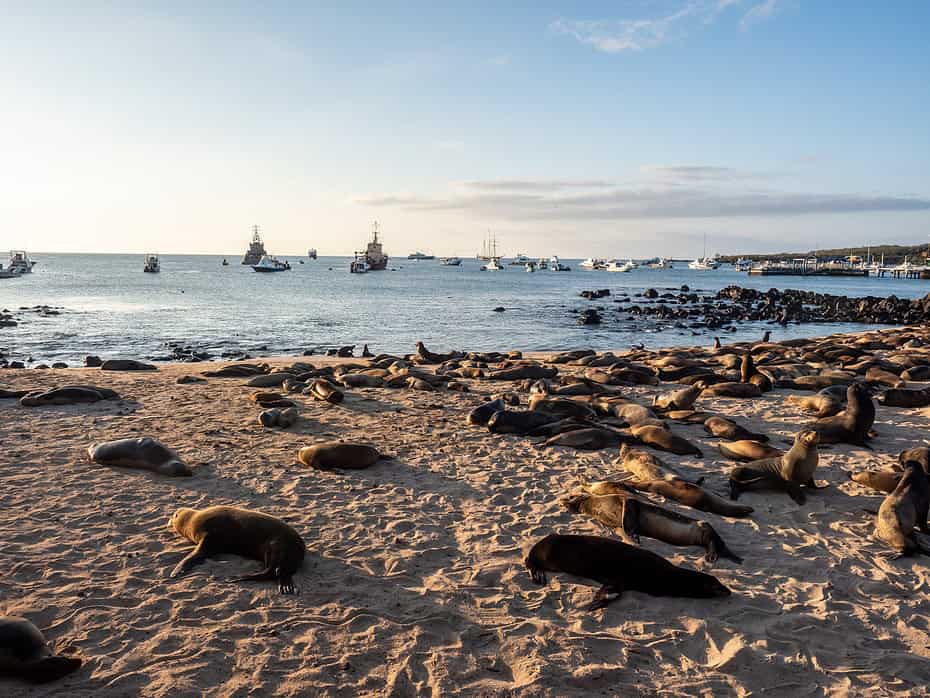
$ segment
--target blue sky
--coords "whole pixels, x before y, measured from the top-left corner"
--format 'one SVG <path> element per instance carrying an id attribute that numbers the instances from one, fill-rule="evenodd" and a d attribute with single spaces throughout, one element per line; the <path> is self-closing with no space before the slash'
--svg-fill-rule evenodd
<path id="1" fill-rule="evenodd" d="M 473 254 L 490 227 L 508 253 L 615 256 L 694 255 L 707 234 L 709 248 L 723 252 L 772 251 L 830 245 L 930 241 L 930 41 L 930 2 L 830 3 L 801 0 L 640 0 L 608 3 L 475 3 L 438 7 L 433 3 L 338 3 L 294 8 L 291 4 L 41 3 L 0 5 L 0 90 L 5 106 L 0 112 L 0 213 L 6 245 L 41 250 L 202 252 L 235 253 L 245 246 L 252 223 L 262 224 L 270 250 L 283 254 L 315 246 L 323 254 L 347 253 L 364 243 L 372 218 L 380 220 L 388 251 L 397 255 L 421 248 L 441 253 Z"/>

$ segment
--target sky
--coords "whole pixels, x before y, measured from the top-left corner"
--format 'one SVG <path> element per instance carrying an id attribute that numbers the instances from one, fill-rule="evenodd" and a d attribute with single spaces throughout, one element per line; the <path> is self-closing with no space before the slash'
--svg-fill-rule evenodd
<path id="1" fill-rule="evenodd" d="M 387 253 L 476 254 L 488 229 L 497 236 L 501 253 L 567 257 L 688 257 L 707 252 L 748 253 L 866 244 L 930 242 L 930 3 L 788 0 L 618 0 L 607 2 L 332 3 L 0 2 L 0 250 L 242 254 L 257 223 L 272 254 L 348 254 L 363 247 L 377 219 Z"/>

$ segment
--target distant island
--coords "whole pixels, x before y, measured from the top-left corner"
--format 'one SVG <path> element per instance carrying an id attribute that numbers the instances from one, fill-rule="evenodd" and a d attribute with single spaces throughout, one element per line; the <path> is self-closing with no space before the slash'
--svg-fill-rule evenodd
<path id="1" fill-rule="evenodd" d="M 788 252 L 765 254 L 724 255 L 719 258 L 721 262 L 731 263 L 739 259 L 755 261 L 772 260 L 782 260 L 786 261 L 801 258 L 816 257 L 820 259 L 829 258 L 846 258 L 852 256 L 867 258 L 869 254 L 875 259 L 880 259 L 884 256 L 885 263 L 891 265 L 902 263 L 906 257 L 912 262 L 927 261 L 930 248 L 927 244 L 919 245 L 892 245 L 864 246 L 815 250 L 804 252 Z"/>

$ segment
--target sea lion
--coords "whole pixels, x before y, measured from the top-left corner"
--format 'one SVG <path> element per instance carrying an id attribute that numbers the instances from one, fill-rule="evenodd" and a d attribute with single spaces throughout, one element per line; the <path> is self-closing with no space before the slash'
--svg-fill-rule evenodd
<path id="1" fill-rule="evenodd" d="M 543 446 L 560 446 L 586 450 L 596 450 L 614 447 L 623 444 L 634 443 L 638 441 L 630 436 L 614 430 L 596 427 L 590 427 L 566 431 L 555 435 L 544 442 Z"/>
<path id="2" fill-rule="evenodd" d="M 278 427 L 285 429 L 293 425 L 299 417 L 299 413 L 295 407 L 284 409 L 275 408 L 264 411 L 259 415 L 259 420 L 262 425 L 269 428 Z"/>
<path id="3" fill-rule="evenodd" d="M 681 479 L 689 482 L 691 481 L 673 468 L 651 453 L 642 449 L 633 448 L 628 444 L 622 444 L 617 462 L 623 469 L 639 480 L 670 479 Z M 704 481 L 702 476 L 698 482 Z"/>
<path id="4" fill-rule="evenodd" d="M 588 428 L 593 428 L 598 427 L 597 423 L 587 420 L 569 417 L 539 427 L 527 433 L 527 436 L 534 437 L 544 437 L 548 438 L 563 433 Z"/>
<path id="5" fill-rule="evenodd" d="M 204 383 L 208 381 L 206 379 L 198 376 L 190 375 L 183 375 L 176 379 L 175 383 L 181 385 L 199 383 Z"/>
<path id="6" fill-rule="evenodd" d="M 756 374 L 756 369 L 751 352 L 746 352 L 741 359 L 740 370 L 740 381 L 743 383 L 749 383 L 752 376 Z"/>
<path id="7" fill-rule="evenodd" d="M 916 538 L 913 530 L 916 525 L 922 533 L 930 533 L 927 523 L 928 509 L 930 509 L 930 484 L 922 465 L 915 461 L 908 461 L 900 481 L 894 491 L 885 498 L 880 507 L 876 518 L 875 531 L 878 538 L 892 547 L 897 553 L 893 559 L 916 553 L 930 554 L 930 549 Z"/>
<path id="8" fill-rule="evenodd" d="M 930 389 L 926 388 L 922 389 L 903 389 L 892 388 L 884 391 L 877 400 L 884 406 L 891 407 L 920 408 L 930 406 Z"/>
<path id="9" fill-rule="evenodd" d="M 906 381 L 902 380 L 900 376 L 890 371 L 873 366 L 866 371 L 865 376 L 865 380 L 869 382 L 887 386 L 891 388 L 901 388 L 905 385 Z"/>
<path id="10" fill-rule="evenodd" d="M 464 357 L 464 353 L 455 351 L 444 354 L 439 354 L 429 351 L 425 346 L 421 340 L 416 343 L 416 354 L 421 363 L 440 364 L 455 359 Z"/>
<path id="11" fill-rule="evenodd" d="M 285 381 L 294 379 L 297 376 L 288 372 L 278 372 L 274 373 L 265 374 L 254 376 L 244 384 L 248 387 L 267 388 L 278 387 L 282 386 Z"/>
<path id="12" fill-rule="evenodd" d="M 813 481 L 813 474 L 819 462 L 817 446 L 819 440 L 818 433 L 811 429 L 804 429 L 797 434 L 793 445 L 789 451 L 780 457 L 770 458 L 754 461 L 744 466 L 736 466 L 729 473 L 730 498 L 736 500 L 744 490 L 759 488 L 786 491 L 797 504 L 805 504 L 806 498 L 801 489 L 801 485 L 814 489 L 822 489 Z"/>
<path id="13" fill-rule="evenodd" d="M 584 489 L 593 494 L 616 494 L 631 491 L 637 491 L 654 493 L 698 510 L 736 518 L 749 516 L 755 510 L 750 506 L 737 504 L 704 489 L 700 486 L 680 478 L 669 478 L 652 480 L 634 479 L 625 482 L 605 481 L 589 484 Z"/>
<path id="14" fill-rule="evenodd" d="M 743 398 L 751 398 L 760 397 L 762 393 L 761 389 L 756 385 L 751 383 L 725 382 L 704 387 L 701 393 L 701 397 L 720 397 Z"/>
<path id="15" fill-rule="evenodd" d="M 51 389 L 44 391 L 36 391 L 30 392 L 20 398 L 20 405 L 25 407 L 48 406 L 57 406 L 92 403 L 105 400 L 118 400 L 119 396 L 115 391 L 95 386 L 85 386 L 75 385 Z"/>
<path id="16" fill-rule="evenodd" d="M 258 392 L 249 396 L 249 399 L 263 408 L 284 408 L 295 407 L 296 403 L 289 399 L 284 398 L 280 393 L 274 392 Z"/>
<path id="17" fill-rule="evenodd" d="M 542 585 L 547 583 L 546 572 L 560 572 L 597 581 L 604 585 L 595 593 L 595 599 L 587 610 L 599 609 L 618 599 L 625 590 L 640 591 L 653 596 L 672 596 L 696 598 L 717 598 L 729 596 L 731 591 L 714 577 L 704 573 L 675 566 L 662 557 L 644 549 L 604 537 L 593 536 L 549 534 L 534 545 L 523 562 L 535 583 Z"/>
<path id="18" fill-rule="evenodd" d="M 718 444 L 718 448 L 721 454 L 727 458 L 746 462 L 750 462 L 784 455 L 784 451 L 763 443 L 752 440 L 739 440 L 730 442 L 722 442 Z"/>
<path id="19" fill-rule="evenodd" d="M 91 462 L 109 466 L 115 466 L 146 470 L 168 476 L 191 476 L 193 473 L 176 452 L 150 436 L 139 438 L 128 438 L 90 445 L 86 451 Z"/>
<path id="20" fill-rule="evenodd" d="M 846 402 L 846 386 L 830 386 L 811 396 L 789 396 L 786 401 L 799 405 L 802 410 L 814 413 L 817 418 L 831 417 L 842 411 Z M 837 394 L 839 388 L 843 395 Z"/>
<path id="21" fill-rule="evenodd" d="M 59 679 L 78 670 L 82 664 L 82 659 L 75 657 L 67 657 L 53 654 L 42 632 L 30 621 L 20 617 L 2 616 L 0 620 L 0 676 L 17 678 L 36 684 L 48 683 Z"/>
<path id="22" fill-rule="evenodd" d="M 734 441 L 749 440 L 763 442 L 767 442 L 770 438 L 763 434 L 752 433 L 742 426 L 731 420 L 718 416 L 711 416 L 704 423 L 704 430 L 715 437 Z"/>
<path id="23" fill-rule="evenodd" d="M 500 434 L 516 434 L 525 435 L 541 426 L 559 421 L 558 417 L 547 413 L 532 411 L 522 411 L 500 410 L 493 414 L 487 423 L 487 427 L 490 432 Z"/>
<path id="24" fill-rule="evenodd" d="M 694 386 L 690 386 L 673 392 L 657 396 L 653 399 L 653 407 L 661 411 L 682 410 L 687 410 L 691 408 L 702 390 Z"/>
<path id="25" fill-rule="evenodd" d="M 279 519 L 259 512 L 230 506 L 213 506 L 201 510 L 181 508 L 173 514 L 168 524 L 168 528 L 195 544 L 195 548 L 172 570 L 171 577 L 181 576 L 214 554 L 232 554 L 260 561 L 265 566 L 260 572 L 236 578 L 231 581 L 254 581 L 277 580 L 281 594 L 299 594 L 292 577 L 302 564 L 306 549 L 303 539 L 292 527 Z"/>
<path id="26" fill-rule="evenodd" d="M 36 392 L 29 390 L 12 390 L 0 389 L 0 399 L 18 399 L 23 397 L 27 395 L 31 392 Z"/>
<path id="27" fill-rule="evenodd" d="M 741 558 L 732 553 L 711 525 L 703 521 L 696 520 L 647 502 L 630 494 L 593 495 L 585 493 L 571 496 L 561 502 L 572 512 L 585 514 L 617 532 L 625 542 L 638 544 L 640 535 L 656 539 L 672 545 L 685 546 L 701 546 L 706 550 L 705 559 L 711 563 L 715 563 L 720 555 L 738 563 L 743 562 Z"/>
<path id="28" fill-rule="evenodd" d="M 340 376 L 339 380 L 341 384 L 348 388 L 377 388 L 382 387 L 384 380 L 381 376 L 368 375 L 360 373 L 348 373 Z"/>
<path id="29" fill-rule="evenodd" d="M 110 359 L 103 362 L 100 367 L 100 370 L 121 371 L 158 371 L 156 366 L 133 360 Z"/>
<path id="30" fill-rule="evenodd" d="M 552 398 L 542 395 L 532 395 L 528 403 L 529 410 L 547 413 L 561 418 L 572 417 L 584 419 L 595 419 L 597 415 L 594 410 L 590 407 L 577 401 L 563 398 Z"/>
<path id="31" fill-rule="evenodd" d="M 249 377 L 268 372 L 268 368 L 264 365 L 248 364 L 231 364 L 215 370 L 205 371 L 201 374 L 207 377 L 236 378 L 245 377 Z"/>
<path id="32" fill-rule="evenodd" d="M 325 401 L 331 404 L 340 404 L 344 399 L 344 393 L 331 383 L 324 379 L 320 378 L 313 381 L 310 385 L 307 391 L 313 398 L 321 401 Z"/>
<path id="33" fill-rule="evenodd" d="M 894 491 L 902 477 L 902 473 L 893 471 L 864 470 L 850 474 L 850 479 L 858 483 L 884 493 L 889 493 Z"/>
<path id="34" fill-rule="evenodd" d="M 673 411 L 665 412 L 663 416 L 670 420 L 688 424 L 699 424 L 703 425 L 707 419 L 713 416 L 711 413 L 705 411 L 687 410 L 671 410 Z"/>
<path id="35" fill-rule="evenodd" d="M 368 445 L 342 442 L 338 441 L 324 442 L 301 448 L 298 453 L 298 460 L 305 465 L 319 469 L 364 469 L 374 464 L 380 459 L 386 459 L 390 457 L 381 454 L 376 448 Z"/>
<path id="36" fill-rule="evenodd" d="M 510 368 L 500 369 L 488 372 L 487 378 L 491 380 L 505 380 L 512 381 L 526 379 L 531 379 L 554 378 L 558 373 L 558 369 L 554 367 L 546 367 L 536 364 L 526 364 Z"/>
<path id="37" fill-rule="evenodd" d="M 915 447 L 901 452 L 898 457 L 898 461 L 902 466 L 909 461 L 916 461 L 920 463 L 929 474 L 930 472 L 930 448 L 926 447 Z"/>
<path id="38" fill-rule="evenodd" d="M 677 455 L 694 455 L 699 458 L 703 457 L 702 451 L 688 440 L 673 433 L 669 430 L 658 426 L 646 425 L 648 426 L 635 426 L 631 428 L 633 434 L 641 443 L 656 449 L 673 453 Z"/>
<path id="39" fill-rule="evenodd" d="M 859 383 L 853 383 L 847 389 L 847 405 L 845 410 L 835 416 L 818 420 L 807 428 L 817 430 L 821 443 L 826 444 L 847 443 L 870 448 L 866 441 L 870 437 L 869 433 L 875 418 L 875 406 L 864 385 Z"/>
<path id="40" fill-rule="evenodd" d="M 470 411 L 466 419 L 467 424 L 471 425 L 482 426 L 487 424 L 493 414 L 498 411 L 506 410 L 506 406 L 504 402 L 501 398 L 484 403 Z"/>

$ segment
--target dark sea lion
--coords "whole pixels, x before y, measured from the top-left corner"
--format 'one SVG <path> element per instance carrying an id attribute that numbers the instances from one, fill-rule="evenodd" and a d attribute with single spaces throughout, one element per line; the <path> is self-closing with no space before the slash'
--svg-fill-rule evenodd
<path id="1" fill-rule="evenodd" d="M 424 363 L 435 364 L 440 364 L 455 359 L 464 357 L 464 353 L 455 351 L 444 354 L 439 354 L 429 351 L 425 346 L 421 340 L 416 343 L 416 354 L 420 361 Z"/>
<path id="2" fill-rule="evenodd" d="M 884 391 L 877 399 L 884 406 L 891 407 L 920 408 L 930 406 L 930 389 L 926 388 L 922 389 L 900 389 L 892 388 Z"/>
<path id="3" fill-rule="evenodd" d="M 750 462 L 784 455 L 784 451 L 758 441 L 750 440 L 739 440 L 730 442 L 722 442 L 718 444 L 718 448 L 721 454 L 727 458 L 746 462 Z"/>
<path id="4" fill-rule="evenodd" d="M 743 398 L 753 398 L 762 396 L 762 392 L 758 386 L 751 383 L 725 382 L 708 386 L 702 389 L 701 397 L 720 397 Z"/>
<path id="5" fill-rule="evenodd" d="M 0 399 L 18 399 L 27 395 L 31 392 L 40 392 L 42 391 L 20 390 L 12 390 L 0 389 Z"/>
<path id="6" fill-rule="evenodd" d="M 590 536 L 549 534 L 532 547 L 524 562 L 534 582 L 543 585 L 547 583 L 546 572 L 560 572 L 597 581 L 604 585 L 595 593 L 595 600 L 587 609 L 596 611 L 619 598 L 624 590 L 639 591 L 654 596 L 671 596 L 697 598 L 717 598 L 729 596 L 731 591 L 712 575 L 675 566 L 662 557 L 644 549 L 604 537 Z"/>
<path id="7" fill-rule="evenodd" d="M 690 481 L 672 467 L 648 451 L 632 447 L 625 443 L 621 448 L 617 464 L 639 480 L 670 479 L 676 478 Z"/>
<path id="8" fill-rule="evenodd" d="M 630 494 L 593 495 L 585 493 L 573 495 L 561 501 L 572 512 L 585 514 L 617 532 L 626 542 L 638 544 L 640 535 L 678 546 L 700 546 L 706 550 L 705 559 L 711 563 L 715 563 L 720 555 L 739 563 L 743 560 L 732 552 L 709 523 L 690 518 L 650 503 Z"/>
<path id="9" fill-rule="evenodd" d="M 554 446 L 560 446 L 586 450 L 596 450 L 614 447 L 622 444 L 635 443 L 636 439 L 628 435 L 609 429 L 595 427 L 591 428 L 583 428 L 560 433 L 549 438 L 543 445 L 547 447 Z"/>
<path id="10" fill-rule="evenodd" d="M 657 396 L 653 399 L 653 407 L 659 410 L 665 411 L 678 410 L 687 410 L 691 408 L 698 397 L 701 393 L 701 389 L 693 386 L 690 386 L 673 392 Z"/>
<path id="11" fill-rule="evenodd" d="M 273 373 L 256 375 L 244 384 L 248 387 L 269 388 L 282 386 L 285 381 L 294 379 L 297 375 L 287 372 L 277 372 Z"/>
<path id="12" fill-rule="evenodd" d="M 740 370 L 740 379 L 742 383 L 749 383 L 751 378 L 756 374 L 756 369 L 751 352 L 746 352 L 741 359 Z"/>
<path id="13" fill-rule="evenodd" d="M 299 449 L 298 460 L 305 465 L 319 469 L 364 469 L 374 464 L 380 459 L 389 458 L 380 453 L 377 449 L 369 445 L 331 441 L 316 444 Z"/>
<path id="14" fill-rule="evenodd" d="M 214 506 L 200 510 L 181 508 L 172 515 L 168 527 L 197 546 L 172 571 L 171 576 L 176 577 L 184 574 L 213 555 L 232 554 L 260 561 L 264 566 L 261 572 L 236 578 L 231 581 L 254 581 L 277 580 L 281 594 L 299 594 L 292 575 L 300 568 L 307 548 L 300 535 L 290 526 L 279 519 L 259 512 L 228 506 Z"/>
<path id="15" fill-rule="evenodd" d="M 820 443 L 827 444 L 845 443 L 869 447 L 866 442 L 875 419 L 875 406 L 865 386 L 859 383 L 854 383 L 847 388 L 847 405 L 844 411 L 832 417 L 821 419 L 808 427 L 817 431 L 820 438 Z"/>
<path id="16" fill-rule="evenodd" d="M 262 425 L 268 428 L 278 427 L 284 429 L 288 428 L 294 424 L 300 416 L 295 406 L 284 410 L 276 408 L 264 411 L 259 416 L 259 420 Z"/>
<path id="17" fill-rule="evenodd" d="M 491 380 L 506 380 L 510 381 L 528 379 L 554 378 L 558 374 L 558 370 L 554 367 L 546 367 L 534 364 L 528 364 L 510 368 L 500 369 L 488 372 L 487 378 Z"/>
<path id="18" fill-rule="evenodd" d="M 901 377 L 908 381 L 926 381 L 930 380 L 930 365 L 921 365 L 917 366 L 914 366 L 902 372 Z"/>
<path id="19" fill-rule="evenodd" d="M 266 367 L 253 364 L 231 364 L 215 370 L 204 371 L 202 375 L 209 377 L 234 378 L 249 377 L 268 372 Z"/>
<path id="20" fill-rule="evenodd" d="M 930 509 L 930 484 L 926 473 L 920 463 L 913 461 L 908 461 L 901 479 L 894 491 L 885 498 L 880 507 L 876 520 L 875 531 L 878 538 L 892 547 L 897 553 L 894 558 L 898 558 L 916 553 L 930 554 L 930 549 L 918 540 L 913 530 L 916 525 L 922 533 L 930 533 L 927 523 L 928 509 Z"/>
<path id="21" fill-rule="evenodd" d="M 55 681 L 78 670 L 82 664 L 81 658 L 54 655 L 41 631 L 31 622 L 23 618 L 2 615 L 0 619 L 0 676 L 21 679 L 34 684 L 41 684 Z"/>
<path id="22" fill-rule="evenodd" d="M 552 398 L 541 395 L 534 395 L 530 397 L 528 405 L 529 409 L 534 411 L 543 412 L 557 416 L 560 418 L 573 417 L 585 419 L 595 419 L 597 415 L 595 411 L 587 405 L 574 400 L 562 398 Z"/>
<path id="23" fill-rule="evenodd" d="M 324 379 L 320 378 L 313 381 L 307 390 L 310 395 L 314 398 L 321 401 L 325 401 L 331 404 L 340 404 L 344 399 L 344 393 L 331 383 Z"/>
<path id="24" fill-rule="evenodd" d="M 748 384 L 757 386 L 763 393 L 771 391 L 773 389 L 773 385 L 770 379 L 762 373 L 757 372 L 750 377 Z"/>
<path id="25" fill-rule="evenodd" d="M 915 447 L 901 452 L 898 457 L 898 461 L 902 466 L 909 461 L 915 461 L 920 463 L 929 474 L 930 472 L 930 448 L 926 447 Z"/>
<path id="26" fill-rule="evenodd" d="M 593 494 L 615 494 L 632 490 L 657 494 L 698 510 L 736 518 L 749 516 L 754 510 L 751 506 L 737 504 L 704 489 L 698 485 L 679 478 L 646 480 L 635 479 L 623 482 L 604 481 L 587 485 L 584 489 Z"/>
<path id="27" fill-rule="evenodd" d="M 482 426 L 487 424 L 493 414 L 498 411 L 506 410 L 506 406 L 504 402 L 501 398 L 484 403 L 470 411 L 466 419 L 467 424 L 472 425 L 477 425 Z"/>
<path id="28" fill-rule="evenodd" d="M 156 366 L 133 360 L 110 359 L 103 362 L 100 368 L 101 370 L 124 371 L 158 371 Z"/>
<path id="29" fill-rule="evenodd" d="M 704 423 L 704 428 L 706 432 L 716 437 L 733 441 L 748 440 L 763 442 L 767 442 L 770 438 L 763 434 L 752 433 L 744 427 L 729 419 L 718 416 L 711 416 Z"/>
<path id="30" fill-rule="evenodd" d="M 487 423 L 488 430 L 493 433 L 504 434 L 518 434 L 525 435 L 544 425 L 559 421 L 557 416 L 541 412 L 529 411 L 522 411 L 500 410 L 493 414 Z"/>
<path id="31" fill-rule="evenodd" d="M 588 420 L 569 417 L 539 427 L 529 432 L 526 436 L 535 437 L 544 437 L 549 438 L 563 433 L 582 429 L 599 427 L 597 423 Z"/>
<path id="32" fill-rule="evenodd" d="M 770 458 L 754 461 L 744 466 L 736 466 L 729 472 L 729 483 L 731 499 L 736 500 L 743 491 L 751 489 L 774 489 L 787 492 L 797 504 L 805 504 L 806 498 L 801 489 L 801 485 L 815 489 L 820 489 L 813 480 L 813 475 L 819 462 L 817 447 L 819 439 L 817 432 L 811 429 L 805 429 L 797 434 L 793 445 L 789 451 L 780 457 Z"/>
<path id="33" fill-rule="evenodd" d="M 88 457 L 92 462 L 108 466 L 115 466 L 146 470 L 168 476 L 191 476 L 192 472 L 175 451 L 153 438 L 141 437 L 116 440 L 92 445 L 87 449 Z"/>
<path id="34" fill-rule="evenodd" d="M 287 408 L 297 406 L 292 400 L 284 398 L 280 393 L 274 392 L 258 392 L 249 396 L 249 399 L 264 408 Z"/>
<path id="35" fill-rule="evenodd" d="M 858 483 L 884 493 L 889 493 L 894 491 L 902 477 L 902 472 L 891 471 L 865 470 L 850 474 L 850 479 Z"/>
<path id="36" fill-rule="evenodd" d="M 177 378 L 175 383 L 181 385 L 199 383 L 203 383 L 207 382 L 206 379 L 198 376 L 190 375 L 185 375 Z"/>
<path id="37" fill-rule="evenodd" d="M 42 392 L 30 392 L 20 398 L 20 405 L 27 407 L 46 406 L 58 406 L 78 404 L 87 404 L 105 400 L 120 399 L 114 391 L 90 386 L 66 386 L 59 388 L 52 389 Z"/>
<path id="38" fill-rule="evenodd" d="M 631 430 L 634 436 L 642 443 L 656 449 L 673 453 L 677 455 L 694 455 L 699 458 L 703 456 L 702 451 L 696 445 L 664 428 L 656 426 L 646 425 L 648 426 L 634 426 Z"/>

